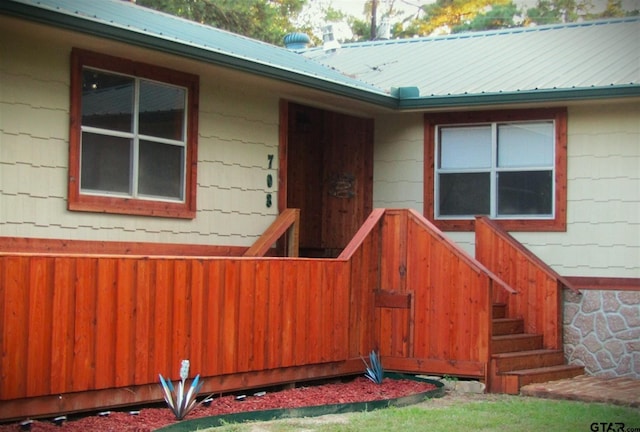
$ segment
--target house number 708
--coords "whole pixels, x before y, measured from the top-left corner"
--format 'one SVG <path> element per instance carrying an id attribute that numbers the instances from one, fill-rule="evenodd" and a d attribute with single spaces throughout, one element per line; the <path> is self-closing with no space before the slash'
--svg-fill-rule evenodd
<path id="1" fill-rule="evenodd" d="M 272 188 L 273 184 L 273 177 L 271 173 L 269 173 L 266 178 L 267 188 Z M 274 155 L 272 154 L 268 154 L 267 158 L 268 162 L 268 168 L 269 170 L 273 169 L 273 165 Z M 266 196 L 266 207 L 269 208 L 272 206 L 272 195 L 269 191 Z"/>

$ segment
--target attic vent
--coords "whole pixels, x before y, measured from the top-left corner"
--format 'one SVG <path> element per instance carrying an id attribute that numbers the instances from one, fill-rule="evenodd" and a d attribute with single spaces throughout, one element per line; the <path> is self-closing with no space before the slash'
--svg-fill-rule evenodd
<path id="1" fill-rule="evenodd" d="M 323 27 L 323 51 L 334 51 L 340 47 L 339 42 L 335 38 L 334 28 L 332 24 Z"/>

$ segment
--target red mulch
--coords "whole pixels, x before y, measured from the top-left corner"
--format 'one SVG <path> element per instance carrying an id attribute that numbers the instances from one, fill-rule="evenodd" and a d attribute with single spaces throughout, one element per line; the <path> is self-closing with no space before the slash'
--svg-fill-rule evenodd
<path id="1" fill-rule="evenodd" d="M 292 408 L 391 399 L 428 391 L 435 389 L 434 385 L 419 381 L 385 379 L 382 384 L 378 385 L 363 377 L 359 377 L 351 381 L 296 388 L 274 392 L 268 392 L 263 396 L 253 396 L 253 392 L 247 393 L 247 398 L 241 401 L 232 395 L 216 397 L 209 407 L 199 406 L 187 415 L 185 420 L 202 417 L 242 412 L 281 408 Z M 107 416 L 85 416 L 75 419 L 72 415 L 61 427 L 54 424 L 49 420 L 34 421 L 30 430 L 36 432 L 43 431 L 60 432 L 91 431 L 107 432 L 112 431 L 148 432 L 175 422 L 175 417 L 167 407 L 139 409 L 139 415 L 131 415 L 128 411 L 113 411 Z M 0 425 L 0 432 L 5 432 L 21 430 L 19 423 Z"/>

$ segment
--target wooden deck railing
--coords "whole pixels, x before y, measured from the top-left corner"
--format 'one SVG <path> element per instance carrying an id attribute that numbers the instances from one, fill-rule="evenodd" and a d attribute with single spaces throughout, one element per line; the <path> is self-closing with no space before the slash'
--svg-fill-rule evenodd
<path id="1" fill-rule="evenodd" d="M 492 330 L 492 294 L 495 289 L 510 290 L 503 282 L 444 236 L 441 231 L 416 211 L 388 211 L 385 220 L 385 232 L 388 238 L 382 242 L 387 245 L 381 277 L 381 286 L 384 290 L 410 294 L 412 298 L 409 309 L 379 308 L 379 336 L 382 352 L 391 357 L 385 360 L 387 367 L 408 371 L 434 371 L 438 373 L 486 378 L 487 364 L 490 357 L 490 341 Z M 390 247 L 396 243 L 402 247 Z"/>
<path id="2" fill-rule="evenodd" d="M 375 304 L 369 306 L 369 314 L 373 313 L 376 328 L 375 340 L 387 369 L 407 372 L 425 372 L 485 378 L 487 371 L 486 365 L 490 356 L 490 340 L 492 329 L 492 293 L 495 289 L 511 293 L 515 292 L 506 283 L 446 238 L 440 230 L 414 210 L 390 210 L 376 209 L 340 256 L 345 259 L 353 257 L 353 250 L 363 255 L 358 262 L 361 268 L 379 268 L 378 272 L 368 277 L 375 277 Z"/>
<path id="3" fill-rule="evenodd" d="M 298 257 L 299 251 L 299 239 L 300 209 L 285 209 L 261 236 L 244 254 L 244 256 L 251 257 L 257 257 L 264 256 L 271 247 L 280 239 L 283 234 L 287 233 L 285 245 L 286 256 L 291 257 Z"/>
<path id="4" fill-rule="evenodd" d="M 363 372 L 361 357 L 379 348 L 386 369 L 406 372 L 444 374 L 487 378 L 492 327 L 491 314 L 494 291 L 511 292 L 507 284 L 448 240 L 434 225 L 412 210 L 375 210 L 338 259 L 99 255 L 0 251 L 0 420 L 161 401 L 158 373 L 176 380 L 181 359 L 190 359 L 192 373 L 204 377 L 203 392 L 224 392 Z"/>
<path id="5" fill-rule="evenodd" d="M 510 316 L 524 319 L 527 333 L 542 333 L 545 349 L 562 349 L 562 318 L 561 303 L 563 286 L 578 292 L 569 281 L 558 274 L 505 231 L 495 222 L 486 217 L 478 217 L 475 224 L 476 236 L 476 258 L 516 290 L 520 294 L 515 296 L 507 295 L 503 292 L 496 292 L 493 301 L 507 304 Z"/>
<path id="6" fill-rule="evenodd" d="M 0 419 L 6 419 L 161 400 L 158 373 L 176 380 L 181 359 L 190 359 L 192 372 L 205 378 L 204 392 L 219 392 L 353 373 L 361 370 L 360 355 L 370 350 L 367 321 L 352 329 L 354 318 L 351 303 L 368 295 L 358 287 L 351 287 L 350 265 L 348 261 L 269 258 L 213 258 L 38 255 L 0 254 Z M 367 343 L 360 342 L 361 334 L 366 336 Z"/>

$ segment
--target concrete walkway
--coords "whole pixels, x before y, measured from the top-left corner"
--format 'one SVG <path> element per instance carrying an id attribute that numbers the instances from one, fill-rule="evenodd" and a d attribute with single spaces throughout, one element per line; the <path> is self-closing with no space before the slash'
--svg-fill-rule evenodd
<path id="1" fill-rule="evenodd" d="M 640 380 L 631 378 L 605 378 L 583 375 L 575 378 L 527 385 L 521 388 L 521 395 L 528 396 L 557 399 L 576 400 L 587 402 L 598 402 L 635 407 L 640 407 Z"/>

